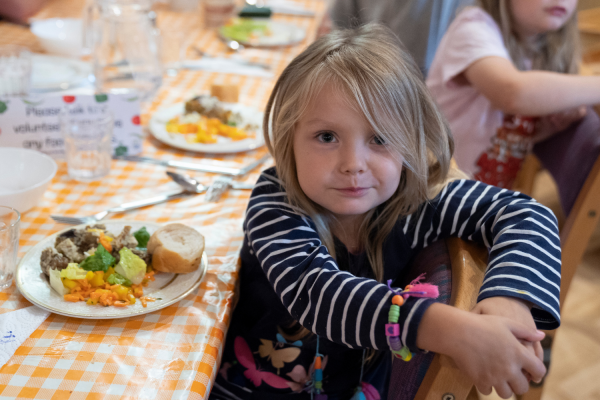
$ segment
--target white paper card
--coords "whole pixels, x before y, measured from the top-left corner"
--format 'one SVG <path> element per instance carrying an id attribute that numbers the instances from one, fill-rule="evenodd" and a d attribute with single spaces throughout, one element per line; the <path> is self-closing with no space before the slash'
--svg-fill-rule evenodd
<path id="1" fill-rule="evenodd" d="M 60 128 L 60 114 L 66 108 L 78 111 L 82 115 L 91 114 L 96 107 L 106 106 L 111 110 L 114 120 L 114 127 L 112 143 L 114 153 L 118 155 L 132 155 L 139 154 L 142 149 L 143 134 L 140 122 L 140 103 L 136 96 L 131 94 L 61 95 L 54 94 L 37 97 L 23 98 L 16 97 L 0 98 L 0 147 L 14 147 L 27 148 L 43 152 L 55 158 L 62 158 L 64 154 L 64 143 Z"/>
<path id="2" fill-rule="evenodd" d="M 7 363 L 21 344 L 43 323 L 51 313 L 36 306 L 31 306 L 22 309 L 2 314 L 0 314 L 0 367 Z"/>

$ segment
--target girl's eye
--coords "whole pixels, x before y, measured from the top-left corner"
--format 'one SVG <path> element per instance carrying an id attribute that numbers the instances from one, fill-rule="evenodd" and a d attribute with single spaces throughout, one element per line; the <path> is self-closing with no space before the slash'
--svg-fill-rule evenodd
<path id="1" fill-rule="evenodd" d="M 335 141 L 335 137 L 333 133 L 329 132 L 323 132 L 318 135 L 318 138 L 321 142 L 326 143 L 331 143 Z"/>
<path id="2" fill-rule="evenodd" d="M 374 143 L 378 145 L 384 145 L 386 144 L 383 138 L 381 138 L 377 136 L 375 136 L 373 140 Z"/>

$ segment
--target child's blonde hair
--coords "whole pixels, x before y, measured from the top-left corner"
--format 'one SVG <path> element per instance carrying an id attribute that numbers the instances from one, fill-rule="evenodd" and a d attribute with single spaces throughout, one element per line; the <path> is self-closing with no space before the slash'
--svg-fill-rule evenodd
<path id="1" fill-rule="evenodd" d="M 544 70 L 562 73 L 577 74 L 580 61 L 580 53 L 579 34 L 577 26 L 577 15 L 576 11 L 560 29 L 541 34 L 536 42 L 532 44 L 521 41 L 514 29 L 514 22 L 510 9 L 509 0 L 478 0 L 478 5 L 488 13 L 500 27 L 505 45 L 513 62 L 519 70 L 527 69 L 526 60 L 530 59 L 532 63 L 531 68 L 535 70 Z"/>
<path id="2" fill-rule="evenodd" d="M 263 123 L 265 141 L 275 160 L 278 175 L 284 185 L 290 204 L 306 212 L 314 221 L 319 235 L 331 254 L 336 257 L 331 227 L 336 223 L 331 213 L 308 198 L 302 190 L 297 177 L 293 145 L 293 140 L 296 124 L 325 84 L 330 84 L 356 104 L 370 124 L 375 134 L 384 141 L 392 153 L 404 157 L 404 166 L 399 187 L 390 199 L 367 213 L 361 225 L 359 234 L 377 281 L 383 280 L 383 243 L 398 219 L 414 212 L 419 205 L 439 192 L 446 182 L 453 150 L 453 141 L 447 122 L 437 108 L 424 83 L 416 65 L 389 29 L 377 24 L 369 24 L 353 30 L 336 31 L 317 40 L 287 66 L 276 83 L 267 105 Z"/>

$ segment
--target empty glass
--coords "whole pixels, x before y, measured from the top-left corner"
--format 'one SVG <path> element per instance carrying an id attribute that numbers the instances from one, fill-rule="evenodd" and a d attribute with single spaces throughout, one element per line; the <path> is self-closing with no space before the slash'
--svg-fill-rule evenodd
<path id="1" fill-rule="evenodd" d="M 86 14 L 85 33 L 86 50 L 93 55 L 95 85 L 97 92 L 106 93 L 125 93 L 131 91 L 137 92 L 142 101 L 149 100 L 156 93 L 162 82 L 162 69 L 159 53 L 159 34 L 154 25 L 156 16 L 151 9 L 151 0 L 92 0 Z"/>
<path id="2" fill-rule="evenodd" d="M 18 211 L 12 208 L 4 206 L 0 206 L 0 290 L 7 288 L 11 285 L 14 275 L 16 264 L 19 240 L 19 231 L 20 215 Z"/>
<path id="3" fill-rule="evenodd" d="M 29 50 L 23 47 L 15 45 L 2 45 L 0 48 L 0 96 L 27 95 L 30 87 L 32 66 L 31 54 Z"/>
<path id="4" fill-rule="evenodd" d="M 109 173 L 111 164 L 112 146 L 111 142 L 113 134 L 114 120 L 109 110 L 105 108 L 97 111 L 94 115 L 78 116 L 66 111 L 61 116 L 61 128 L 65 144 L 65 154 L 69 176 L 77 181 L 87 182 L 101 179 Z"/>

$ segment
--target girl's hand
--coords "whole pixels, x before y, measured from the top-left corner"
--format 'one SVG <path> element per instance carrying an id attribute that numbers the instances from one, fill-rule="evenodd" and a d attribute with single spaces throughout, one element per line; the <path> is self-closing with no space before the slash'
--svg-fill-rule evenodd
<path id="1" fill-rule="evenodd" d="M 483 394 L 490 394 L 493 386 L 501 397 L 508 398 L 512 393 L 521 394 L 528 390 L 529 384 L 525 374 L 529 375 L 536 381 L 541 380 L 546 372 L 545 365 L 519 341 L 537 342 L 543 339 L 544 334 L 532 327 L 502 316 L 479 314 L 463 311 L 453 307 L 437 303 L 430 306 L 423 315 L 417 334 L 417 344 L 419 348 L 445 354 L 453 358 L 457 365 L 474 383 Z"/>
<path id="2" fill-rule="evenodd" d="M 449 354 L 454 360 L 459 368 L 470 377 L 480 392 L 487 395 L 491 393 L 493 386 L 500 397 L 507 399 L 514 393 L 519 395 L 525 393 L 529 388 L 529 382 L 526 373 L 538 382 L 546 373 L 545 366 L 529 349 L 522 345 L 521 340 L 532 342 L 540 341 L 544 337 L 543 333 L 508 318 L 488 315 L 477 315 L 471 314 L 470 320 L 463 325 L 454 350 Z"/>
<path id="3" fill-rule="evenodd" d="M 530 311 L 531 304 L 518 298 L 506 297 L 492 297 L 483 300 L 476 305 L 472 312 L 478 314 L 501 316 L 523 324 L 533 329 L 537 329 Z M 543 350 L 540 341 L 531 342 L 527 341 L 520 341 L 526 348 L 543 362 Z M 533 380 L 539 384 L 539 380 Z"/>

